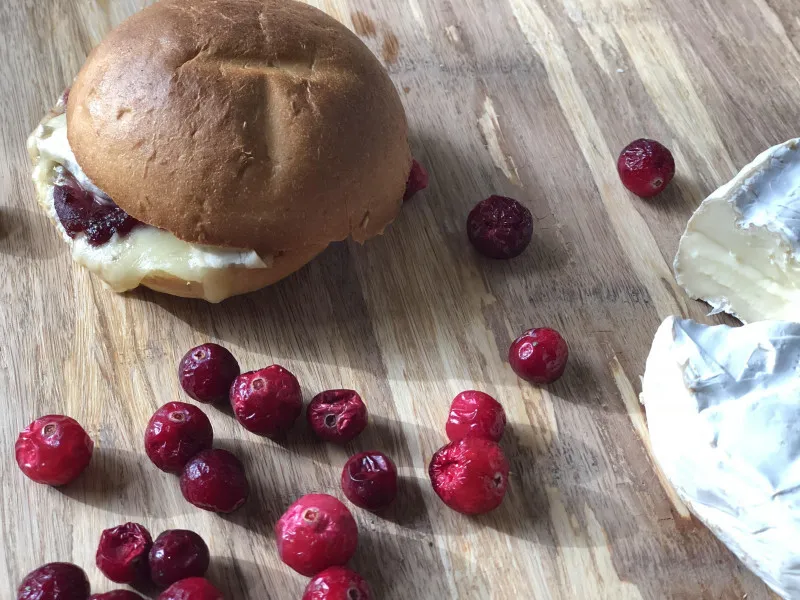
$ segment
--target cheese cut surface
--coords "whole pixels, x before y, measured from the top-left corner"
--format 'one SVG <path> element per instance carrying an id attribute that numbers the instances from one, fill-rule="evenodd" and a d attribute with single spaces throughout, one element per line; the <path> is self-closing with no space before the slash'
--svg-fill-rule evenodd
<path id="1" fill-rule="evenodd" d="M 71 247 L 74 260 L 100 276 L 114 291 L 121 292 L 135 288 L 149 276 L 162 275 L 190 282 L 202 283 L 205 299 L 216 303 L 230 295 L 225 277 L 215 277 L 220 271 L 232 267 L 262 269 L 270 267 L 255 251 L 221 248 L 188 243 L 161 229 L 146 225 L 136 227 L 125 236 L 114 235 L 109 242 L 99 246 L 91 246 L 83 233 L 72 238 L 66 233 L 55 212 L 53 197 L 53 182 L 56 170 L 59 166 L 65 167 L 86 189 L 102 194 L 81 170 L 67 141 L 66 114 L 60 114 L 38 126 L 29 140 L 30 151 L 36 159 L 33 176 L 40 202 Z"/>
<path id="2" fill-rule="evenodd" d="M 800 323 L 765 321 L 738 328 L 710 326 L 670 317 L 658 329 L 647 363 L 642 393 L 654 455 L 662 470 L 690 509 L 751 569 L 784 598 L 800 599 Z"/>
<path id="3" fill-rule="evenodd" d="M 712 306 L 715 312 L 728 312 L 746 323 L 768 319 L 800 321 L 800 177 L 800 148 L 797 139 L 768 149 L 747 166 L 730 182 L 716 191 L 702 203 L 690 220 L 682 237 L 674 265 L 677 282 L 694 298 L 703 300 Z"/>

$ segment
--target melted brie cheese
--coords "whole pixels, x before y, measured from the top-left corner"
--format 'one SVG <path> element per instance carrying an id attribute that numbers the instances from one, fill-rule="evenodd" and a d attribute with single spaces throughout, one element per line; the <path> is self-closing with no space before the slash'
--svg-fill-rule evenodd
<path id="1" fill-rule="evenodd" d="M 91 246 L 83 233 L 71 238 L 64 229 L 55 212 L 53 183 L 57 166 L 63 166 L 86 188 L 100 195 L 105 195 L 86 176 L 78 164 L 67 140 L 66 114 L 61 114 L 40 125 L 32 135 L 29 144 L 32 155 L 36 160 L 33 177 L 40 201 L 71 247 L 74 260 L 100 276 L 114 291 L 121 292 L 136 288 L 148 276 L 174 277 L 189 282 L 202 283 L 205 298 L 214 303 L 228 296 L 228 291 L 214 275 L 216 271 L 233 267 L 256 269 L 268 268 L 268 264 L 254 251 L 233 249 L 193 244 L 179 239 L 167 231 L 144 224 L 136 227 L 125 236 L 114 235 L 108 242 L 99 246 Z"/>

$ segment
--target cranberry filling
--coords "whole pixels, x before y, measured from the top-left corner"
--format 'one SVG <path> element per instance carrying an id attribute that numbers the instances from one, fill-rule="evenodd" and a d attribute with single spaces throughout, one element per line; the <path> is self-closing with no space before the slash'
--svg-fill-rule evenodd
<path id="1" fill-rule="evenodd" d="M 57 215 L 62 225 L 70 237 L 74 238 L 80 233 L 85 233 L 90 245 L 99 246 L 109 241 L 115 232 L 123 236 L 142 223 L 121 210 L 108 196 L 100 196 L 83 188 L 77 180 L 64 169 L 60 169 L 54 185 L 54 204 Z"/>

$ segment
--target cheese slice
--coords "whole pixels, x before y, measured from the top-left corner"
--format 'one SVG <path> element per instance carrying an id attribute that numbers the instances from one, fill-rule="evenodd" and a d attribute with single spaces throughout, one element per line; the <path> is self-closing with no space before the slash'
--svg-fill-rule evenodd
<path id="1" fill-rule="evenodd" d="M 57 168 L 65 168 L 86 188 L 99 195 L 105 196 L 82 171 L 68 143 L 66 115 L 60 114 L 38 126 L 29 139 L 30 150 L 35 159 L 33 177 L 41 204 L 71 247 L 74 260 L 98 275 L 113 291 L 122 292 L 136 288 L 147 276 L 170 276 L 189 282 L 201 282 L 206 301 L 217 302 L 229 296 L 230 292 L 217 273 L 230 267 L 241 267 L 251 269 L 263 269 L 271 265 L 272 258 L 263 259 L 254 251 L 193 244 L 179 239 L 167 231 L 147 225 L 138 226 L 125 236 L 114 235 L 107 243 L 93 247 L 82 232 L 74 238 L 69 237 L 55 213 L 53 183 Z"/>
<path id="2" fill-rule="evenodd" d="M 653 453 L 662 470 L 688 507 L 754 572 L 783 598 L 800 599 L 800 323 L 764 321 L 742 327 L 708 326 L 670 316 L 658 329 L 647 362 L 641 399 L 645 406 Z"/>
<path id="3" fill-rule="evenodd" d="M 795 139 L 766 150 L 740 172 L 733 180 L 710 195 L 694 213 L 681 240 L 674 264 L 677 282 L 694 298 L 703 300 L 712 306 L 715 312 L 727 312 L 746 322 L 770 319 L 800 321 L 800 166 L 800 139 Z"/>

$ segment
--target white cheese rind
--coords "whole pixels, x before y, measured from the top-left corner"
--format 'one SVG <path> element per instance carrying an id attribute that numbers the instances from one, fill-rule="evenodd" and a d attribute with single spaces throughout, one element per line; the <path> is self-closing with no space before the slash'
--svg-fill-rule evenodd
<path id="1" fill-rule="evenodd" d="M 738 328 L 704 325 L 670 316 L 659 328 L 649 356 L 643 381 L 642 401 L 645 406 L 653 453 L 660 466 L 686 505 L 751 569 L 783 598 L 800 599 L 800 323 L 765 321 Z"/>
<path id="2" fill-rule="evenodd" d="M 800 181 L 800 139 L 795 139 L 766 150 L 732 180 L 709 196 L 694 213 L 681 240 L 674 264 L 677 282 L 694 298 L 703 300 L 712 306 L 715 312 L 728 312 L 746 323 L 761 320 L 800 320 Z"/>

